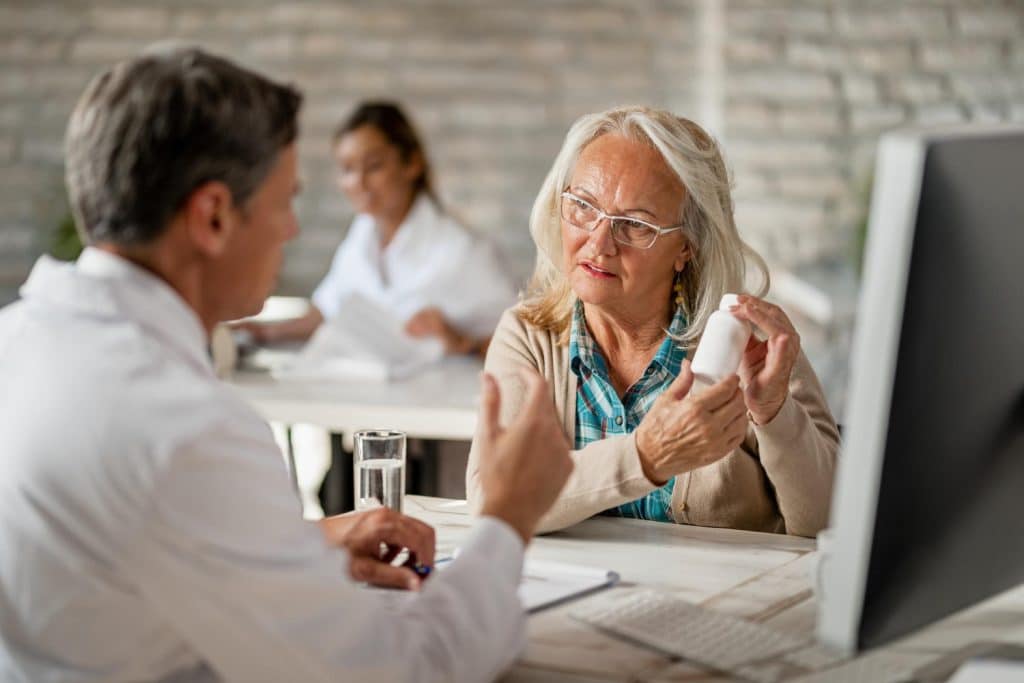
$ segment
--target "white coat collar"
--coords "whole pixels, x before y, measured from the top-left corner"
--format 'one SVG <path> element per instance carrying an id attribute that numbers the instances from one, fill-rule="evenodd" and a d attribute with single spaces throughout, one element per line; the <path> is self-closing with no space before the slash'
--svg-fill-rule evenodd
<path id="1" fill-rule="evenodd" d="M 139 324 L 186 356 L 191 362 L 207 371 L 212 372 L 207 349 L 207 335 L 195 311 L 162 279 L 125 259 L 105 251 L 87 247 L 75 263 L 65 263 L 44 255 L 38 260 L 20 292 L 24 300 L 58 309 L 64 309 L 79 315 L 102 318 L 126 318 Z"/>

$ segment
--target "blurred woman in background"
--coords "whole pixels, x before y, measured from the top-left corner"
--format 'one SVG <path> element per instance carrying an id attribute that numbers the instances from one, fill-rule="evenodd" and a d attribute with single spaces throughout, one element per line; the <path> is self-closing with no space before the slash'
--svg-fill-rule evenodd
<path id="1" fill-rule="evenodd" d="M 405 321 L 405 332 L 414 337 L 438 337 L 448 354 L 482 354 L 504 309 L 515 301 L 515 290 L 492 246 L 445 213 L 438 198 L 423 143 L 407 117 L 397 105 L 386 102 L 363 102 L 338 128 L 331 140 L 339 187 L 350 200 L 357 214 L 333 259 L 330 270 L 313 293 L 311 310 L 300 318 L 272 323 L 244 323 L 257 343 L 308 339 L 323 321 L 344 314 L 342 303 L 350 294 L 361 294 Z"/>

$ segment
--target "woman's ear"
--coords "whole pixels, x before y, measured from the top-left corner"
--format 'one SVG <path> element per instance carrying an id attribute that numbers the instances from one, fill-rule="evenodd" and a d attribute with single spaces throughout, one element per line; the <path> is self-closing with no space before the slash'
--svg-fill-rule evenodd
<path id="1" fill-rule="evenodd" d="M 674 268 L 676 272 L 681 272 L 692 257 L 692 253 L 688 242 L 683 245 L 674 262 Z"/>
<path id="2" fill-rule="evenodd" d="M 405 165 L 404 173 L 409 182 L 414 182 L 425 173 L 426 165 L 424 158 L 421 152 L 417 151 L 411 154 Z"/>

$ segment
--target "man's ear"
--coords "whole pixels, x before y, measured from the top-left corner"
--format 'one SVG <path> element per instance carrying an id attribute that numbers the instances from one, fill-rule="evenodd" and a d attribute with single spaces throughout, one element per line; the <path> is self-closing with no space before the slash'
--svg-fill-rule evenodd
<path id="1" fill-rule="evenodd" d="M 216 257 L 224 252 L 238 224 L 239 214 L 230 190 L 222 181 L 209 181 L 196 188 L 186 200 L 183 211 L 188 238 L 195 248 L 207 256 Z"/>

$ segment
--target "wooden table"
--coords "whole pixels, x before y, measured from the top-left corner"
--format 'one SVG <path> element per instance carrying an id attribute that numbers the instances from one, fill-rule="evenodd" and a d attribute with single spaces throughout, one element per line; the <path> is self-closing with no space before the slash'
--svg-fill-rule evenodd
<path id="1" fill-rule="evenodd" d="M 612 569 L 622 576 L 616 591 L 639 584 L 668 591 L 706 607 L 771 625 L 780 630 L 803 635 L 813 634 L 816 611 L 811 575 L 816 554 L 813 540 L 781 535 L 697 527 L 597 516 L 564 531 L 533 539 L 528 552 L 529 557 Z M 502 680 L 511 683 L 558 681 L 712 681 L 731 680 L 684 661 L 674 659 L 601 633 L 567 617 L 572 603 L 532 615 L 528 623 L 529 646 L 520 661 Z M 1000 641 L 1024 644 L 1024 586 L 922 630 L 885 648 L 885 656 L 918 667 L 927 667 L 947 655 L 979 641 Z M 465 502 L 409 495 L 404 511 L 433 525 L 437 531 L 439 553 L 446 554 L 458 546 L 472 524 Z M 944 680 L 950 669 L 939 662 L 934 680 Z"/>

